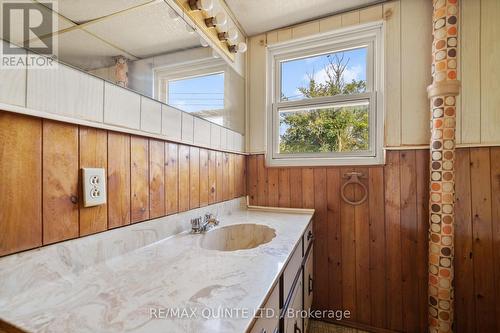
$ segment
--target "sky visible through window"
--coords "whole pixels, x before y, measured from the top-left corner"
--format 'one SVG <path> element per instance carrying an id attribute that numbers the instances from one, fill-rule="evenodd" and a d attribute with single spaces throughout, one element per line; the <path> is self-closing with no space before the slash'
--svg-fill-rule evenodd
<path id="1" fill-rule="evenodd" d="M 309 83 L 309 75 L 313 75 L 317 83 L 323 83 L 327 81 L 327 66 L 329 66 L 328 54 L 325 54 L 316 56 L 294 60 L 286 61 L 281 64 L 282 85 L 281 89 L 282 97 L 287 100 L 299 100 L 305 98 L 298 89 L 300 87 L 307 87 Z M 344 54 L 344 60 L 348 60 L 347 66 L 343 74 L 343 78 L 346 83 L 350 83 L 353 80 L 361 80 L 366 81 L 366 70 L 367 48 L 359 48 L 336 53 L 339 55 Z"/>
<path id="2" fill-rule="evenodd" d="M 182 79 L 172 80 L 168 82 L 168 104 L 187 112 L 197 112 L 207 110 L 218 110 L 224 108 L 224 73 L 214 73 L 206 75 Z"/>

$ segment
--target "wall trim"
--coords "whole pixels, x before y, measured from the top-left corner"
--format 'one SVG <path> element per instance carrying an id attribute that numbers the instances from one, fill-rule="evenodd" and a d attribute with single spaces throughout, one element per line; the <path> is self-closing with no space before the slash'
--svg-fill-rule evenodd
<path id="1" fill-rule="evenodd" d="M 247 153 L 233 150 L 222 149 L 218 149 L 205 145 L 198 145 L 180 140 L 176 140 L 164 135 L 151 133 L 140 130 L 136 130 L 128 128 L 85 120 L 51 113 L 14 105 L 4 103 L 0 102 L 0 112 L 2 111 L 31 116 L 68 123 L 100 129 L 135 135 L 143 137 L 158 139 L 181 144 L 189 146 L 203 148 L 218 151 L 238 154 L 243 155 L 247 155 Z"/>
<path id="2" fill-rule="evenodd" d="M 466 143 L 456 144 L 456 148 L 460 149 L 461 148 L 471 148 L 492 147 L 496 147 L 500 146 L 500 142 L 496 143 Z M 414 150 L 429 149 L 429 145 L 411 145 L 407 146 L 403 146 L 385 147 L 383 148 L 387 151 L 398 150 Z"/>

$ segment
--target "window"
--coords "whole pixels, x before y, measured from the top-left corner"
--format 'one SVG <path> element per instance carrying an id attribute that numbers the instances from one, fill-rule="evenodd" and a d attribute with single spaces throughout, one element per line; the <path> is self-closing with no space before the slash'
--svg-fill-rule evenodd
<path id="1" fill-rule="evenodd" d="M 229 77 L 226 65 L 222 59 L 203 58 L 202 59 L 190 60 L 181 63 L 175 62 L 174 64 L 161 66 L 154 69 L 154 83 L 155 97 L 168 104 L 183 111 L 188 112 L 222 126 L 224 125 L 224 117 L 228 107 L 225 103 L 227 99 L 228 84 L 225 80 Z"/>
<path id="2" fill-rule="evenodd" d="M 377 164 L 383 163 L 383 105 L 381 96 L 382 68 L 382 23 L 375 23 L 351 28 L 298 40 L 273 45 L 268 48 L 268 111 L 267 162 L 272 166 L 327 165 L 344 165 Z"/>
<path id="3" fill-rule="evenodd" d="M 167 93 L 167 103 L 175 107 L 187 112 L 200 114 L 201 113 L 224 109 L 224 72 L 220 73 L 212 73 L 204 75 L 192 77 L 173 79 L 168 81 Z"/>

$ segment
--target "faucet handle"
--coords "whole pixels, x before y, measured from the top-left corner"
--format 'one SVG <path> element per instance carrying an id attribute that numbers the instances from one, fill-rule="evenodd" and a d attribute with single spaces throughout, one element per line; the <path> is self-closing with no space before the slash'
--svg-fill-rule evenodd
<path id="1" fill-rule="evenodd" d="M 199 217 L 191 219 L 192 230 L 194 231 L 198 231 L 201 227 L 201 223 L 202 219 L 201 217 Z"/>
<path id="2" fill-rule="evenodd" d="M 218 225 L 219 224 L 219 220 L 217 219 L 216 215 L 207 212 L 205 215 L 205 222 L 207 222 L 211 221 L 214 225 Z"/>

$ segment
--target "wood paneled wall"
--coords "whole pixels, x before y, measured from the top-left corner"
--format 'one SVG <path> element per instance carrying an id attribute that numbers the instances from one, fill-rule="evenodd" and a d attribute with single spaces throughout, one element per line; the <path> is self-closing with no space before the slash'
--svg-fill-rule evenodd
<path id="1" fill-rule="evenodd" d="M 153 139 L 36 118 L 0 111 L 0 207 L 0 256 L 105 230 L 200 207 L 245 195 L 245 156 L 194 147 Z M 108 192 L 107 204 L 89 208 L 83 207 L 80 171 L 84 167 L 106 168 Z"/>
<path id="2" fill-rule="evenodd" d="M 385 65 L 384 81 L 385 147 L 399 147 L 415 145 L 427 145 L 429 141 L 429 113 L 421 111 L 427 109 L 429 101 L 426 92 L 426 87 L 431 83 L 430 58 L 432 42 L 432 1 L 412 0 L 395 0 L 349 12 L 331 16 L 253 36 L 248 41 L 249 69 L 247 83 L 249 90 L 249 112 L 247 137 L 250 153 L 260 153 L 265 151 L 265 137 L 266 101 L 266 44 L 286 41 L 372 21 L 384 19 L 385 29 L 384 43 Z M 462 86 L 457 107 L 457 121 L 456 135 L 458 144 L 500 144 L 500 110 L 500 94 L 498 94 L 500 70 L 500 43 L 497 42 L 500 31 L 500 23 L 496 18 L 500 10 L 500 2 L 496 0 L 461 0 L 459 14 L 460 34 L 458 58 L 459 76 Z"/>
<path id="3" fill-rule="evenodd" d="M 425 332 L 427 325 L 427 259 L 428 201 L 428 150 L 387 151 L 386 165 L 370 167 L 265 168 L 263 155 L 247 156 L 247 186 L 251 204 L 290 207 L 316 208 L 315 226 L 315 309 L 346 309 L 352 312 L 351 325 L 407 332 Z M 456 332 L 498 332 L 500 328 L 500 147 L 494 148 L 465 148 L 457 150 L 457 216 L 455 274 Z M 346 180 L 342 175 L 353 170 L 364 173 L 362 180 L 368 189 L 368 199 L 360 206 L 351 206 L 340 198 L 340 188 Z M 348 186 L 345 193 L 349 199 L 359 199 L 363 194 L 361 188 Z"/>

